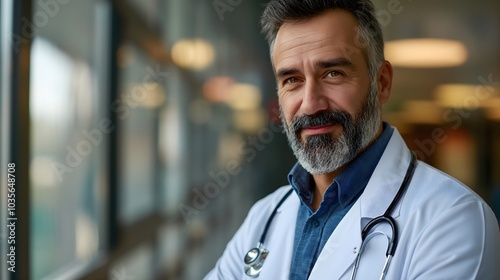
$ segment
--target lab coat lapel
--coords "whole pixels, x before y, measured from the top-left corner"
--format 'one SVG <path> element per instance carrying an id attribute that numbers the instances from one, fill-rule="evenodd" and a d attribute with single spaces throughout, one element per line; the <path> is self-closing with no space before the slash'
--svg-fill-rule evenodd
<path id="1" fill-rule="evenodd" d="M 411 159 L 411 154 L 398 131 L 395 127 L 393 134 L 366 187 L 361 197 L 361 217 L 367 219 L 371 219 L 383 214 L 392 202 L 402 183 Z M 394 218 L 398 218 L 400 209 L 399 204 L 390 215 Z M 368 221 L 361 224 L 362 228 Z"/>
<path id="2" fill-rule="evenodd" d="M 350 276 L 351 270 L 361 244 L 361 231 L 364 226 L 371 219 L 384 213 L 396 194 L 403 179 L 410 160 L 410 154 L 405 144 L 398 131 L 394 128 L 393 134 L 362 195 L 342 220 L 330 237 L 324 247 L 312 271 L 309 279 L 339 279 Z M 399 207 L 397 207 L 392 215 L 395 219 L 399 214 Z"/>

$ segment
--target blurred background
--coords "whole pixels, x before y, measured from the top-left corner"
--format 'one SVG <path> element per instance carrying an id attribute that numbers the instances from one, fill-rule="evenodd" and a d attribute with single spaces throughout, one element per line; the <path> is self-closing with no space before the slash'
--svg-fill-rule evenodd
<path id="1" fill-rule="evenodd" d="M 244 0 L 2 0 L 0 5 L 1 169 L 0 210 L 2 225 L 7 222 L 7 163 L 16 163 L 16 259 L 18 271 L 14 274 L 7 271 L 7 227 L 1 227 L 0 279 L 200 279 L 211 269 L 254 202 L 287 182 L 286 176 L 295 161 L 280 127 L 274 79 L 266 43 L 260 32 L 259 18 L 266 1 Z M 398 129 L 419 158 L 456 177 L 480 194 L 500 216 L 500 2 L 493 0 L 466 1 L 462 0 L 375 0 L 377 15 L 385 34 L 387 59 L 393 63 L 395 71 L 392 99 L 384 108 L 384 118 Z"/>

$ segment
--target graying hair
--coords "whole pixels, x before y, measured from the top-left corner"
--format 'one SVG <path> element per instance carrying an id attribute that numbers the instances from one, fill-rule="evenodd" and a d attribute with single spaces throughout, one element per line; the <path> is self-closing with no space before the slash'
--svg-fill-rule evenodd
<path id="1" fill-rule="evenodd" d="M 342 9 L 348 11 L 357 19 L 359 26 L 356 45 L 351 47 L 361 48 L 367 62 L 372 81 L 376 80 L 376 75 L 381 64 L 384 60 L 384 45 L 383 36 L 380 24 L 377 20 L 372 2 L 369 0 L 271 0 L 266 6 L 261 19 L 262 31 L 267 39 L 272 53 L 274 47 L 274 43 L 279 29 L 283 23 L 309 19 L 319 15 L 328 10 L 333 9 Z"/>

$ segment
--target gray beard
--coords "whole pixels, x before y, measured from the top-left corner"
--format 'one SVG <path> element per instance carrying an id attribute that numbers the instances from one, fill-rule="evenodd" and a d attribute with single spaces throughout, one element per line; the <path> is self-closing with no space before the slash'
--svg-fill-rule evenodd
<path id="1" fill-rule="evenodd" d="M 321 112 L 313 116 L 303 115 L 298 117 L 294 117 L 288 126 L 284 117 L 283 112 L 280 107 L 283 126 L 288 139 L 289 144 L 294 154 L 303 168 L 312 174 L 324 174 L 332 172 L 343 166 L 352 160 L 373 141 L 377 134 L 381 123 L 381 112 L 378 103 L 378 97 L 376 88 L 372 84 L 369 94 L 362 107 L 354 119 L 345 111 L 339 111 Z M 310 136 L 302 142 L 300 136 L 300 129 L 306 126 L 314 126 L 330 124 L 334 123 L 342 125 L 343 130 L 338 139 L 334 139 L 331 134 L 323 134 Z"/>

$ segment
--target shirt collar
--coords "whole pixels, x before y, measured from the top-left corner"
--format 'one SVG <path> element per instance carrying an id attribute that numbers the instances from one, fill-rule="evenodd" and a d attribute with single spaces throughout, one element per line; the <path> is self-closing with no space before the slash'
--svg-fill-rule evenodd
<path id="1" fill-rule="evenodd" d="M 331 203 L 339 204 L 343 208 L 347 207 L 365 188 L 389 141 L 393 132 L 393 128 L 384 121 L 382 134 L 368 148 L 349 163 L 346 167 L 334 180 L 325 193 L 325 200 L 331 200 Z M 302 203 L 308 206 L 311 205 L 314 192 L 314 184 L 312 176 L 297 162 L 288 175 L 289 182 L 299 196 Z"/>

